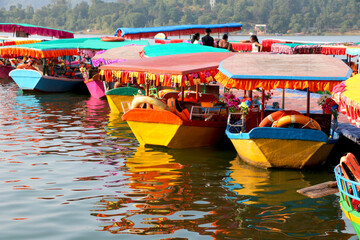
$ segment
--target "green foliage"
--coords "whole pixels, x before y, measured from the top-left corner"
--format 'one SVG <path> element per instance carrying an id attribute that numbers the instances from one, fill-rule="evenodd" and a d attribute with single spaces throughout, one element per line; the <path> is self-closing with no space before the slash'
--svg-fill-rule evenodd
<path id="1" fill-rule="evenodd" d="M 320 33 L 333 30 L 344 32 L 351 30 L 359 30 L 360 22 L 358 15 L 360 4 L 360 0 L 259 0 L 255 1 L 249 0 L 217 0 L 215 8 L 210 8 L 209 0 L 106 0 L 90 0 L 86 1 L 76 0 L 49 0 L 47 5 L 39 4 L 45 1 L 40 1 L 32 7 L 28 6 L 24 7 L 20 4 L 12 5 L 7 9 L 0 9 L 0 22 L 19 22 L 78 31 L 86 29 L 93 29 L 112 34 L 118 27 L 144 27 L 183 24 L 210 24 L 232 22 L 239 22 L 243 24 L 245 30 L 252 31 L 255 24 L 268 24 L 267 32 L 288 33 L 296 33 L 300 32 L 311 33 Z M 17 2 L 24 3 L 22 0 Z M 43 6 L 40 8 L 33 8 Z"/>

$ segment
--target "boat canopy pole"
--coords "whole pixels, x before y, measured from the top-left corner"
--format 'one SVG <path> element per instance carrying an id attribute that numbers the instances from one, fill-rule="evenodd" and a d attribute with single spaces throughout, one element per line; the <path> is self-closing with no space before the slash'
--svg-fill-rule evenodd
<path id="1" fill-rule="evenodd" d="M 206 93 L 206 83 L 204 83 L 204 86 L 203 93 Z"/>
<path id="2" fill-rule="evenodd" d="M 282 89 L 282 109 L 285 109 L 285 89 L 286 88 Z"/>
<path id="3" fill-rule="evenodd" d="M 43 74 L 45 77 L 46 72 L 45 74 L 46 68 L 46 59 L 44 58 L 42 59 L 43 67 Z"/>
<path id="4" fill-rule="evenodd" d="M 310 114 L 310 91 L 308 87 L 307 89 L 307 110 L 306 111 L 308 117 Z"/>
<path id="5" fill-rule="evenodd" d="M 198 102 L 199 98 L 199 84 L 196 84 L 196 102 Z"/>
<path id="6" fill-rule="evenodd" d="M 149 85 L 150 84 L 146 83 L 146 96 L 149 96 Z"/>
<path id="7" fill-rule="evenodd" d="M 182 87 L 181 88 L 181 101 L 183 104 L 184 100 L 184 89 L 186 88 Z"/>
<path id="8" fill-rule="evenodd" d="M 262 94 L 261 109 L 261 122 L 264 118 L 265 116 L 264 112 L 265 114 L 265 91 L 266 90 L 262 89 Z"/>
<path id="9" fill-rule="evenodd" d="M 248 96 L 247 97 L 251 99 L 252 102 L 253 96 L 253 91 L 251 90 L 248 91 Z"/>

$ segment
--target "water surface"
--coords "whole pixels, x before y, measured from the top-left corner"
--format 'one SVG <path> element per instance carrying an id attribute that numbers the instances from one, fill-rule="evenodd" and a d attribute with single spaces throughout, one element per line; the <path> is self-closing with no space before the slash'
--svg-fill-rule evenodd
<path id="1" fill-rule="evenodd" d="M 335 195 L 317 199 L 309 199 L 295 192 L 298 189 L 335 178 L 330 169 L 316 169 L 312 171 L 264 170 L 247 165 L 237 158 L 234 149 L 203 148 L 187 150 L 171 150 L 163 148 L 146 148 L 139 146 L 128 126 L 117 116 L 111 115 L 106 100 L 94 99 L 86 95 L 64 94 L 22 94 L 13 82 L 1 80 L 0 89 L 0 197 L 0 219 L 1 239 L 195 239 L 356 239 L 354 230 L 343 215 L 338 203 L 339 197 Z"/>

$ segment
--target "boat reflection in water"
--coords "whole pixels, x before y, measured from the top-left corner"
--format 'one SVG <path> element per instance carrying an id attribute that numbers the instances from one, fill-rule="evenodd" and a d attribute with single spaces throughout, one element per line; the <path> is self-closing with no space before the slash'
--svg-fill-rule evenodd
<path id="1" fill-rule="evenodd" d="M 113 157 L 109 151 L 105 158 L 117 163 L 112 171 L 113 179 L 106 182 L 105 187 L 109 193 L 98 200 L 90 213 L 100 222 L 98 230 L 115 234 L 130 234 L 147 239 L 241 239 L 245 238 L 260 239 L 348 239 L 354 235 L 346 233 L 337 197 L 335 195 L 317 199 L 309 199 L 297 193 L 296 190 L 331 179 L 331 175 L 318 169 L 316 172 L 272 169 L 260 169 L 249 165 L 236 158 L 234 150 L 221 150 L 213 148 L 196 148 L 189 151 L 157 147 L 151 148 L 140 147 L 126 124 L 118 115 L 109 115 L 109 123 L 107 127 L 108 143 L 120 144 L 123 149 L 115 150 Z"/>
<path id="2" fill-rule="evenodd" d="M 185 194 L 185 187 L 179 185 L 179 179 L 182 174 L 180 171 L 184 166 L 175 162 L 172 156 L 167 153 L 163 152 L 150 151 L 142 147 L 138 147 L 134 155 L 128 159 L 122 169 L 128 169 L 124 175 L 128 177 L 125 182 L 123 181 L 120 193 L 123 197 L 113 198 L 103 198 L 99 204 L 102 209 L 95 215 L 102 218 L 101 220 L 108 224 L 103 227 L 103 231 L 109 231 L 112 233 L 120 233 L 124 231 L 129 233 L 146 234 L 163 234 L 170 233 L 174 231 L 166 222 L 167 216 L 172 215 L 183 208 L 183 204 L 178 204 L 175 202 L 183 202 L 185 197 L 191 198 L 190 195 Z M 139 221 L 135 221 L 138 215 L 144 215 L 144 218 Z M 111 210 L 110 214 L 106 213 Z"/>
<path id="3" fill-rule="evenodd" d="M 346 226 L 340 214 L 337 202 L 337 197 L 334 195 L 323 198 L 315 199 L 308 198 L 296 192 L 296 190 L 310 186 L 316 183 L 327 181 L 322 177 L 325 175 L 318 172 L 310 172 L 279 169 L 261 169 L 244 163 L 238 156 L 231 162 L 230 173 L 226 180 L 227 184 L 225 187 L 243 197 L 247 196 L 245 201 L 240 202 L 248 206 L 242 211 L 238 211 L 234 219 L 237 224 L 234 223 L 235 229 L 227 228 L 229 225 L 227 220 L 219 220 L 213 225 L 223 230 L 216 230 L 216 239 L 221 239 L 226 236 L 238 236 L 238 233 L 241 229 L 252 228 L 256 231 L 251 235 L 248 230 L 243 237 L 252 237 L 262 239 L 282 239 L 303 238 L 307 239 L 311 237 L 318 239 L 348 239 L 352 234 L 344 234 Z M 337 207 L 329 207 L 329 205 L 333 205 Z M 343 232 L 340 236 L 339 232 Z M 333 218 L 334 215 L 338 217 Z"/>
<path id="4" fill-rule="evenodd" d="M 156 239 L 240 239 L 244 238 L 263 239 L 308 239 L 312 237 L 318 239 L 348 239 L 353 235 L 345 233 L 345 224 L 343 220 L 336 195 L 318 199 L 308 199 L 297 193 L 297 189 L 312 185 L 316 181 L 324 181 L 324 174 L 284 170 L 269 170 L 259 169 L 248 165 L 237 159 L 230 161 L 235 158 L 233 151 L 220 151 L 215 149 L 205 148 L 194 149 L 188 151 L 158 148 L 137 147 L 132 156 L 128 156 L 122 164 L 117 166 L 118 180 L 106 182 L 106 187 L 115 194 L 103 197 L 96 204 L 91 212 L 101 224 L 99 230 L 109 232 L 113 234 L 131 234 L 140 235 L 147 239 L 155 239 L 154 236 L 147 238 L 143 235 L 157 235 Z"/>

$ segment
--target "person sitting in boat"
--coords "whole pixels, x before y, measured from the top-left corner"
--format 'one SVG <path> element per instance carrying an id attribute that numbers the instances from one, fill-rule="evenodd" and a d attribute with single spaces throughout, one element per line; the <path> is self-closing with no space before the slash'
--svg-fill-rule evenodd
<path id="1" fill-rule="evenodd" d="M 200 36 L 200 34 L 199 33 L 195 33 L 192 38 L 191 41 L 192 44 L 199 44 Z"/>
<path id="2" fill-rule="evenodd" d="M 260 44 L 258 39 L 256 35 L 251 35 L 250 37 L 250 41 L 246 40 L 242 40 L 239 42 L 244 43 L 248 43 L 248 42 L 252 43 L 252 52 L 262 52 L 263 46 L 264 45 Z"/>
<path id="3" fill-rule="evenodd" d="M 33 65 L 34 61 L 31 59 L 27 60 L 25 63 L 25 61 L 22 63 L 17 65 L 16 69 L 27 69 L 34 70 L 38 71 L 38 69 L 36 69 Z"/>
<path id="4" fill-rule="evenodd" d="M 222 39 L 219 41 L 218 46 L 219 48 L 223 48 L 233 52 L 236 52 L 232 47 L 231 43 L 228 42 L 228 35 L 226 34 L 224 34 Z"/>
<path id="5" fill-rule="evenodd" d="M 202 38 L 202 42 L 204 46 L 209 46 L 214 47 L 214 39 L 210 36 L 211 30 L 210 28 L 206 28 L 205 31 L 206 35 L 203 37 Z"/>

